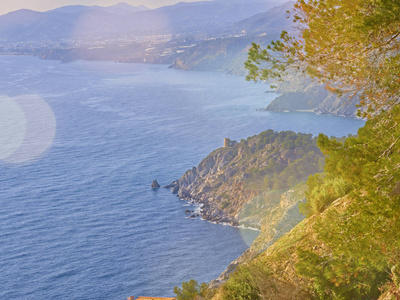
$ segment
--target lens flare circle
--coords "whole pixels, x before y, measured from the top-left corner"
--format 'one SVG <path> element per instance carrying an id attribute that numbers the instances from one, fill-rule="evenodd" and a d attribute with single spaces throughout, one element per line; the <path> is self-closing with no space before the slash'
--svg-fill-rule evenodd
<path id="1" fill-rule="evenodd" d="M 12 98 L 0 97 L 0 102 L 9 103 L 3 107 L 8 108 L 7 118 L 5 118 L 0 130 L 0 159 L 8 163 L 23 163 L 34 160 L 40 156 L 52 145 L 56 131 L 56 120 L 53 111 L 43 99 L 36 95 L 25 95 Z M 14 136 L 10 137 L 2 132 L 6 126 L 13 129 Z M 2 105 L 1 108 L 0 117 L 4 115 Z M 7 99 L 7 101 L 1 101 L 3 99 Z M 3 117 L 0 121 L 3 122 Z"/>
<path id="2" fill-rule="evenodd" d="M 27 125 L 26 123 L 25 116 L 23 111 L 14 99 L 4 96 L 0 96 L 0 159 L 5 159 L 11 155 L 20 147 L 23 142 L 25 138 Z"/>

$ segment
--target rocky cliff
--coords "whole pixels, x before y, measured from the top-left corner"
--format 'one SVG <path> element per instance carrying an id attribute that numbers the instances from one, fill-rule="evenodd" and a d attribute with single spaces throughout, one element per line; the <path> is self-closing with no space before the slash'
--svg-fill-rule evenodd
<path id="1" fill-rule="evenodd" d="M 235 144 L 231 147 L 224 147 L 216 150 L 201 161 L 199 165 L 189 170 L 178 180 L 172 183 L 169 187 L 183 199 L 189 199 L 202 204 L 201 214 L 204 219 L 215 222 L 224 222 L 233 225 L 243 225 L 260 229 L 266 211 L 272 211 L 275 207 L 292 206 L 281 204 L 281 195 L 306 178 L 311 174 L 319 171 L 322 167 L 322 155 L 318 149 L 315 140 L 311 135 L 289 132 L 276 132 L 269 130 Z"/>
<path id="2" fill-rule="evenodd" d="M 290 132 L 276 132 L 269 130 L 237 143 L 230 143 L 231 146 L 217 149 L 201 161 L 199 165 L 189 170 L 179 179 L 175 181 L 168 187 L 181 198 L 202 204 L 201 213 L 202 218 L 218 223 L 222 222 L 234 225 L 240 225 L 260 229 L 260 235 L 254 242 L 249 250 L 229 265 L 226 271 L 222 273 L 220 277 L 210 284 L 214 287 L 220 285 L 238 265 L 255 257 L 265 250 L 276 240 L 290 230 L 305 217 L 298 210 L 298 204 L 304 201 L 305 181 L 310 174 L 316 173 L 322 170 L 324 159 L 316 144 L 316 139 L 309 135 Z"/>
<path id="3" fill-rule="evenodd" d="M 355 117 L 357 114 L 357 109 L 356 104 L 359 100 L 357 97 L 351 98 L 345 95 L 343 97 L 339 97 L 325 89 L 324 85 L 313 82 L 308 78 L 292 76 L 288 76 L 285 82 L 279 85 L 277 91 L 280 95 L 267 106 L 266 110 L 271 111 L 310 111 L 322 114 L 331 114 Z"/>

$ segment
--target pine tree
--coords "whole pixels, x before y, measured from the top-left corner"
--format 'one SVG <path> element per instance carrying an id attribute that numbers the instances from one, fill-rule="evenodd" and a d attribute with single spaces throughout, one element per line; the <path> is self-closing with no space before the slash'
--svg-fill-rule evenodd
<path id="1" fill-rule="evenodd" d="M 374 112 L 390 108 L 397 104 L 399 100 L 398 90 L 400 90 L 400 0 L 298 0 L 294 7 L 294 21 L 297 37 L 292 37 L 286 31 L 282 32 L 280 40 L 274 41 L 265 50 L 255 43 L 250 50 L 246 67 L 249 73 L 247 78 L 255 80 L 280 79 L 289 72 L 297 72 L 306 73 L 317 80 L 325 84 L 327 89 L 340 95 L 347 93 L 351 96 L 359 95 L 361 100 L 359 104 L 366 107 L 363 117 L 371 117 Z"/>

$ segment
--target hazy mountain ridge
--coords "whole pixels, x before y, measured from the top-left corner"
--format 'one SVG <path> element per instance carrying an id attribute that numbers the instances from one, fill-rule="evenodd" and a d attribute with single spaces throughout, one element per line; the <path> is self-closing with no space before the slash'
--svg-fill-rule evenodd
<path id="1" fill-rule="evenodd" d="M 267 10 L 277 3 L 268 1 L 232 2 L 217 1 L 213 2 L 207 1 L 203 2 L 180 3 L 155 9 L 146 9 L 141 6 L 135 7 L 124 4 L 115 5 L 110 7 L 89 6 L 68 6 L 45 12 L 37 12 L 22 10 L 11 12 L 0 17 L 0 40 L 9 41 L 23 41 L 57 39 L 76 37 L 101 37 L 105 35 L 131 33 L 155 30 L 162 32 L 173 32 L 186 31 L 188 26 L 196 31 L 196 26 L 212 25 L 213 30 L 224 27 L 249 17 L 261 11 Z"/>
<path id="2" fill-rule="evenodd" d="M 75 5 L 65 6 L 48 11 L 49 12 L 69 13 L 72 14 L 93 10 L 101 11 L 109 13 L 113 13 L 119 15 L 125 15 L 130 13 L 139 12 L 147 10 L 149 10 L 150 9 L 143 5 L 137 6 L 132 6 L 128 4 L 124 3 L 121 2 L 121 3 L 113 5 L 108 7 L 98 6 L 93 6 Z"/>
<path id="3" fill-rule="evenodd" d="M 176 57 L 171 66 L 178 69 L 202 71 L 219 71 L 244 76 L 248 72 L 243 65 L 247 59 L 247 53 L 253 42 L 259 44 L 264 48 L 273 40 L 279 39 L 280 33 L 283 30 L 291 31 L 292 27 L 292 22 L 287 13 L 292 7 L 295 2 L 291 1 L 282 5 L 272 8 L 266 12 L 258 14 L 247 19 L 240 21 L 228 29 L 234 32 L 240 33 L 245 32 L 246 36 L 212 40 L 203 42 Z M 358 100 L 357 98 L 349 99 L 346 95 L 342 97 L 338 97 L 325 89 L 323 85 L 313 82 L 308 78 L 289 75 L 285 82 L 280 85 L 277 91 L 281 95 L 274 100 L 267 106 L 266 110 L 273 111 L 311 111 L 324 114 L 331 114 L 355 117 L 358 109 L 355 105 Z"/>
<path id="4" fill-rule="evenodd" d="M 292 23 L 290 19 L 285 19 L 286 11 L 291 9 L 294 2 L 288 2 L 284 4 L 274 7 L 263 13 L 260 13 L 236 23 L 225 29 L 225 32 L 229 32 L 233 35 L 239 35 L 235 37 L 205 41 L 186 51 L 178 57 L 172 63 L 172 67 L 180 69 L 203 71 L 220 71 L 238 75 L 245 75 L 246 71 L 244 67 L 244 63 L 247 59 L 247 53 L 253 42 L 265 47 L 273 40 L 278 39 L 282 30 L 291 30 Z"/>
<path id="5" fill-rule="evenodd" d="M 234 38 L 217 39 L 213 40 L 205 41 L 189 49 L 180 55 L 172 62 L 171 67 L 179 69 L 202 71 L 219 71 L 242 76 L 246 74 L 244 63 L 247 58 L 247 53 L 253 41 L 262 45 L 267 45 L 277 35 L 272 37 L 270 36 L 259 37 L 253 36 L 246 36 Z"/>
<path id="6" fill-rule="evenodd" d="M 252 34 L 254 35 L 259 34 L 268 33 L 285 30 L 291 31 L 293 23 L 292 20 L 287 12 L 291 10 L 295 2 L 290 0 L 282 5 L 276 6 L 272 8 L 265 12 L 259 13 L 251 17 L 238 22 L 233 26 L 239 30 L 245 30 L 248 34 Z"/>

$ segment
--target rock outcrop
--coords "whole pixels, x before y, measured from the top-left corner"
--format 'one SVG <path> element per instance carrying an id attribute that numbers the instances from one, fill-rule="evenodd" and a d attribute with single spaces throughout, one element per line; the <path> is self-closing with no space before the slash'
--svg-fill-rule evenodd
<path id="1" fill-rule="evenodd" d="M 202 160 L 199 165 L 189 170 L 179 179 L 166 186 L 180 197 L 201 204 L 201 218 L 218 223 L 225 223 L 260 229 L 260 236 L 254 242 L 250 249 L 229 265 L 228 269 L 217 279 L 210 284 L 214 287 L 220 285 L 238 265 L 258 255 L 270 246 L 276 240 L 290 230 L 305 217 L 299 213 L 298 205 L 304 200 L 305 183 L 299 184 L 306 180 L 309 175 L 321 171 L 323 164 L 323 157 L 316 144 L 316 139 L 309 135 L 290 132 L 276 132 L 269 130 L 228 147 L 219 148 Z"/>
<path id="2" fill-rule="evenodd" d="M 151 188 L 155 189 L 156 188 L 160 188 L 160 186 L 158 182 L 156 181 L 158 180 L 153 180 L 152 185 L 151 183 Z"/>
<path id="3" fill-rule="evenodd" d="M 356 117 L 358 109 L 355 105 L 359 102 L 359 97 L 350 98 L 346 95 L 339 97 L 325 89 L 324 85 L 313 82 L 308 78 L 297 77 L 293 76 L 288 76 L 286 81 L 280 85 L 276 92 L 281 94 L 267 106 L 266 110 L 271 111 L 309 111 L 321 114 L 330 114 L 354 117 Z"/>
<path id="4" fill-rule="evenodd" d="M 166 187 L 183 199 L 192 200 L 202 205 L 201 214 L 204 219 L 219 223 L 227 223 L 233 225 L 242 225 L 261 229 L 262 221 L 265 211 L 270 211 L 277 206 L 281 206 L 280 201 L 281 195 L 293 185 L 299 183 L 311 174 L 319 171 L 322 155 L 316 145 L 316 141 L 309 135 L 284 132 L 279 133 L 269 130 L 235 144 L 231 147 L 225 147 L 217 149 L 201 161 L 199 165 L 187 171 L 183 176 Z M 304 165 L 307 170 L 305 173 L 298 173 L 297 168 L 298 163 Z M 312 159 L 305 157 L 312 151 Z"/>

